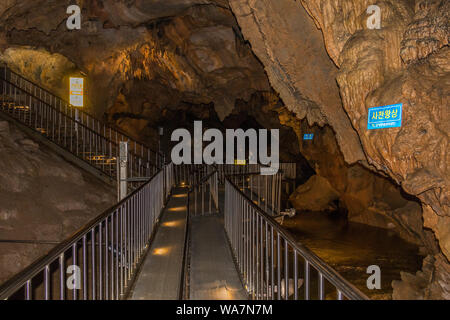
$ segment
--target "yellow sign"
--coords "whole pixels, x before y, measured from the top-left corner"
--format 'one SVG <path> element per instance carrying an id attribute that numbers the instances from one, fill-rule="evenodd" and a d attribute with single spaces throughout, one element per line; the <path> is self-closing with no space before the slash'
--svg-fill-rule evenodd
<path id="1" fill-rule="evenodd" d="M 246 160 L 242 160 L 236 159 L 235 161 L 235 165 L 246 165 Z"/>
<path id="2" fill-rule="evenodd" d="M 84 79 L 82 78 L 70 78 L 70 104 L 76 107 L 83 107 L 84 103 L 83 99 Z"/>

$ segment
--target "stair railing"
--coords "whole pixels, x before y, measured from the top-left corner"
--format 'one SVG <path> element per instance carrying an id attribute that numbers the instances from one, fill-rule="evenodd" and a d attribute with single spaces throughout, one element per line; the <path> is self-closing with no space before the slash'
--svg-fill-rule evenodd
<path id="1" fill-rule="evenodd" d="M 169 195 L 168 190 L 174 185 L 173 174 L 173 165 L 167 165 L 153 176 L 149 181 L 137 189 L 123 200 L 93 220 L 68 239 L 62 242 L 41 258 L 0 286 L 0 300 L 10 300 L 116 300 L 126 298 L 129 292 L 139 266 L 152 240 L 165 203 Z"/>
<path id="2" fill-rule="evenodd" d="M 122 134 L 83 113 L 79 114 L 78 110 L 66 104 L 55 107 L 42 100 L 42 91 L 30 93 L 31 89 L 26 80 L 19 80 L 23 83 L 19 86 L 6 79 L 14 78 L 17 84 L 19 78 L 7 68 L 0 68 L 0 109 L 25 125 L 33 129 L 79 158 L 95 167 L 111 178 L 116 179 L 117 167 L 116 161 L 118 156 L 120 141 L 130 139 Z M 163 163 L 161 154 L 151 152 L 153 151 L 132 139 L 128 150 L 129 172 L 128 177 L 151 177 Z"/>
<path id="3" fill-rule="evenodd" d="M 161 168 L 164 162 L 164 158 L 162 154 L 153 150 L 144 144 L 135 140 L 120 129 L 97 119 L 93 116 L 81 109 L 71 106 L 66 100 L 62 99 L 54 94 L 15 72 L 6 66 L 0 66 L 0 79 L 3 80 L 21 90 L 23 94 L 31 96 L 38 100 L 51 106 L 59 112 L 75 119 L 80 123 L 84 125 L 94 132 L 107 138 L 111 141 L 117 144 L 121 141 L 129 141 L 130 152 L 136 157 L 157 168 Z"/>

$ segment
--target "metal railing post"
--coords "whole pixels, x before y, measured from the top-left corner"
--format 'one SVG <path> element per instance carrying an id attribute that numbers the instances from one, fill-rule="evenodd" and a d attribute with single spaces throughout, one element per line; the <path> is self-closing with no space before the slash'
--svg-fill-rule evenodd
<path id="1" fill-rule="evenodd" d="M 117 161 L 118 165 L 117 166 L 117 175 L 118 197 L 119 202 L 125 198 L 128 192 L 127 187 L 127 180 L 128 158 L 128 142 L 124 141 L 121 141 L 119 147 L 119 157 Z"/>
<path id="2" fill-rule="evenodd" d="M 317 294 L 317 298 L 321 300 L 329 296 L 329 286 L 325 286 L 325 280 L 337 293 L 337 299 L 366 300 L 367 296 L 346 280 L 310 250 L 298 243 L 292 235 L 281 227 L 262 207 L 255 204 L 240 188 L 240 181 L 233 182 L 229 177 L 225 176 L 225 208 L 224 213 L 225 229 L 236 263 L 236 267 L 240 273 L 246 289 L 250 296 L 254 299 L 285 299 L 300 299 L 299 291 L 300 287 L 304 293 L 303 298 L 307 300 L 312 298 L 312 293 Z M 268 197 L 271 193 L 263 179 L 257 183 L 259 190 Z M 277 176 L 269 185 L 279 185 L 282 176 Z M 299 257 L 304 264 L 303 273 L 299 273 Z M 311 290 L 311 285 L 318 282 L 318 290 Z M 280 205 L 278 201 L 272 204 L 275 208 Z"/>

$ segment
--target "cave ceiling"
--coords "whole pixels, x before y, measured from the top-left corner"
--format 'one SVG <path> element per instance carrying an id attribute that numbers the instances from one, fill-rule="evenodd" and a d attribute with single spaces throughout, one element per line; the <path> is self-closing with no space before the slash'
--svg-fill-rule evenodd
<path id="1" fill-rule="evenodd" d="M 236 20 L 227 6 L 227 1 L 86 1 L 82 14 L 84 18 L 81 30 L 67 31 L 65 24 L 67 1 L 32 1 L 18 2 L 10 1 L 0 7 L 1 27 L 0 45 L 4 49 L 3 60 L 11 63 L 22 73 L 66 96 L 67 90 L 64 84 L 56 84 L 51 78 L 51 72 L 47 72 L 49 68 L 56 73 L 69 75 L 76 69 L 88 76 L 89 103 L 95 114 L 101 114 L 115 105 L 119 95 L 124 94 L 129 101 L 128 106 L 132 112 L 140 112 L 145 103 L 164 107 L 185 102 L 196 104 L 214 103 L 216 111 L 222 119 L 231 112 L 237 99 L 249 100 L 254 92 L 271 90 L 263 68 L 241 36 Z M 29 51 L 49 52 L 39 62 Z M 139 87 L 142 96 L 137 100 L 133 87 Z M 63 61 L 59 55 L 68 59 Z"/>

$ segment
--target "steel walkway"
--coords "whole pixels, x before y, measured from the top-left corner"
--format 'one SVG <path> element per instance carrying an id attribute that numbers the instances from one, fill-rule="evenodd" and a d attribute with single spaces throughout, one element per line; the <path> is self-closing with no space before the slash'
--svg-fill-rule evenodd
<path id="1" fill-rule="evenodd" d="M 195 169 L 190 171 L 188 183 L 181 181 L 178 169 L 172 164 L 168 164 L 149 181 L 116 205 L 92 221 L 70 238 L 58 245 L 46 255 L 0 286 L 0 299 L 91 300 L 98 299 L 115 300 L 128 298 L 135 299 L 253 299 L 257 300 L 364 299 L 368 298 L 312 252 L 299 243 L 270 216 L 241 190 L 251 186 L 244 181 L 241 189 L 229 178 L 225 177 L 225 192 L 219 192 L 218 170 L 207 166 L 196 180 Z M 67 288 L 65 266 L 78 265 L 81 272 L 80 287 Z"/>
<path id="2" fill-rule="evenodd" d="M 164 162 L 163 155 L 152 150 L 147 146 L 133 139 L 118 129 L 95 118 L 81 109 L 73 107 L 67 102 L 48 91 L 11 70 L 6 66 L 0 65 L 0 111 L 6 115 L 14 119 L 19 123 L 66 151 L 65 158 L 69 153 L 74 157 L 70 160 L 76 163 L 84 162 L 83 169 L 88 165 L 115 182 L 120 141 L 128 141 L 129 145 L 128 154 L 130 164 L 127 177 L 151 177 L 161 168 Z M 140 184 L 136 183 L 132 187 L 136 187 Z"/>
<path id="3" fill-rule="evenodd" d="M 174 188 L 172 195 L 163 213 L 161 222 L 149 251 L 137 275 L 134 287 L 131 291 L 130 300 L 177 300 L 180 295 L 180 284 L 182 272 L 184 246 L 189 245 L 190 255 L 188 259 L 189 296 L 190 300 L 229 300 L 236 299 L 243 300 L 248 298 L 243 287 L 233 261 L 232 253 L 227 242 L 223 224 L 223 216 L 213 215 L 194 217 L 191 221 L 191 241 L 185 244 L 184 232 L 186 227 L 188 189 L 184 188 Z"/>
<path id="4" fill-rule="evenodd" d="M 263 176 L 259 174 L 259 165 L 176 165 L 164 162 L 164 157 L 115 129 L 83 112 L 75 109 L 62 100 L 5 67 L 0 67 L 0 111 L 6 114 L 93 168 L 114 179 L 119 155 L 119 142 L 127 140 L 131 142 L 128 152 L 128 177 L 139 178 L 129 195 L 88 223 L 72 236 L 59 244 L 19 273 L 0 286 L 0 299 L 57 300 L 181 299 L 283 299 L 287 300 L 310 299 L 367 299 L 367 297 L 307 248 L 299 243 L 273 219 L 275 213 L 280 214 L 281 173 Z M 68 267 L 73 267 L 79 273 L 69 277 Z M 149 180 L 142 184 L 142 177 Z M 225 188 L 219 193 L 219 185 Z"/>
<path id="5" fill-rule="evenodd" d="M 179 295 L 180 284 L 184 246 L 184 233 L 186 225 L 187 207 L 187 197 L 188 193 L 187 188 L 174 188 L 172 195 L 162 215 L 162 219 L 159 226 L 152 244 L 138 273 L 130 299 L 135 300 L 173 300 L 178 299 Z"/>
<path id="6" fill-rule="evenodd" d="M 226 235 L 224 231 L 223 216 L 211 215 L 209 216 L 201 216 L 193 218 L 191 224 L 191 254 L 189 266 L 190 273 L 189 274 L 189 296 L 191 300 L 246 300 L 248 297 L 243 287 L 234 263 L 231 251 L 227 242 Z"/>

